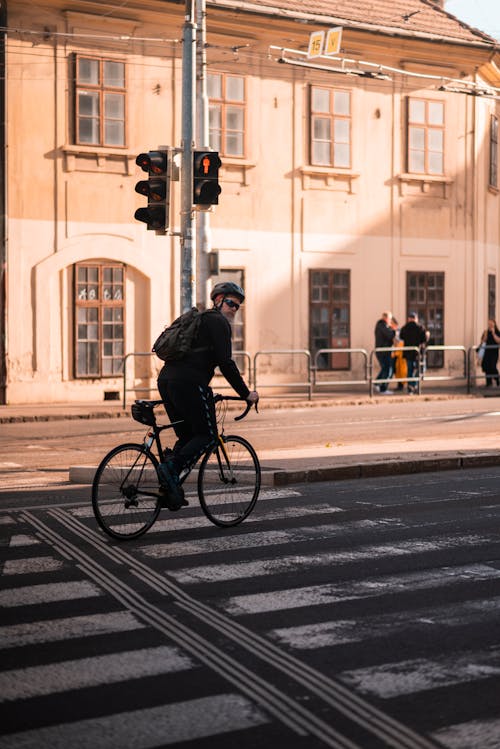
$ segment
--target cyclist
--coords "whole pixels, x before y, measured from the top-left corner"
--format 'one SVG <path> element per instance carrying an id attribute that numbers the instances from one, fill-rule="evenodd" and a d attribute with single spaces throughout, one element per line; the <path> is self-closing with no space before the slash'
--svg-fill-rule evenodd
<path id="1" fill-rule="evenodd" d="M 238 395 L 253 405 L 259 401 L 258 392 L 249 390 L 232 358 L 231 323 L 245 298 L 245 293 L 239 285 L 229 281 L 216 284 L 211 293 L 213 307 L 202 315 L 199 331 L 188 354 L 180 360 L 165 363 L 158 376 L 158 388 L 167 413 L 172 422 L 181 422 L 174 426 L 177 440 L 167 461 L 160 464 L 160 475 L 163 482 L 162 491 L 165 506 L 175 511 L 187 504 L 182 487 L 179 483 L 179 474 L 185 468 L 192 468 L 202 454 L 217 439 L 217 427 L 212 391 L 209 385 L 217 366 Z"/>

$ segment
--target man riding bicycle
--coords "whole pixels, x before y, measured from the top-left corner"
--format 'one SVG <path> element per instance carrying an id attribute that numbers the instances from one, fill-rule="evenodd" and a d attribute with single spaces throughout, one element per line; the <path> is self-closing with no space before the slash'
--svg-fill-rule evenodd
<path id="1" fill-rule="evenodd" d="M 249 390 L 232 358 L 231 323 L 245 298 L 244 290 L 235 283 L 229 281 L 216 284 L 211 292 L 212 308 L 203 313 L 198 332 L 190 350 L 182 359 L 165 363 L 158 377 L 158 388 L 167 413 L 172 422 L 180 422 L 174 426 L 177 440 L 167 462 L 161 463 L 159 469 L 163 484 L 162 489 L 166 507 L 174 511 L 187 504 L 182 487 L 179 482 L 179 475 L 183 469 L 193 467 L 201 455 L 217 439 L 217 425 L 212 391 L 209 384 L 217 367 L 239 396 L 254 405 L 259 401 L 258 392 Z"/>

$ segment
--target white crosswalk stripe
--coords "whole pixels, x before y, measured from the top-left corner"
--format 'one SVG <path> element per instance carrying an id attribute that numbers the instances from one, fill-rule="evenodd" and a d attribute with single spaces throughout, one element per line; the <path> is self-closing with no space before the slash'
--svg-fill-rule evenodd
<path id="1" fill-rule="evenodd" d="M 269 719 L 248 700 L 237 694 L 222 694 L 215 696 L 163 705 L 153 708 L 111 715 L 91 720 L 86 720 L 12 734 L 1 739 L 2 749 L 39 749 L 44 746 L 53 749 L 67 749 L 71 747 L 79 749 L 115 749 L 119 747 L 132 747 L 136 749 L 151 749 L 184 741 L 192 741 L 250 728 L 267 723 Z"/>
<path id="2" fill-rule="evenodd" d="M 106 684 L 153 675 L 175 672 L 192 667 L 192 662 L 175 648 L 165 646 L 135 651 L 127 651 L 105 656 L 97 656 L 47 665 L 7 671 L 0 675 L 0 702 L 22 699 L 62 692 L 72 689 Z"/>

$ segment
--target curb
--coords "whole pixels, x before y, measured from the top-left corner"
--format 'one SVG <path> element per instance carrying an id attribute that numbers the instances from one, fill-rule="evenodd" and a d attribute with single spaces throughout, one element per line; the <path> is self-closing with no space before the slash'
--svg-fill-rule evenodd
<path id="1" fill-rule="evenodd" d="M 440 458 L 433 457 L 411 458 L 407 460 L 389 461 L 333 466 L 323 468 L 288 470 L 279 470 L 262 468 L 262 486 L 288 486 L 294 484 L 327 481 L 336 481 L 431 472 L 466 469 L 478 467 L 487 467 L 500 466 L 500 452 L 451 456 Z M 69 483 L 91 484 L 98 466 L 72 466 L 69 470 Z"/>

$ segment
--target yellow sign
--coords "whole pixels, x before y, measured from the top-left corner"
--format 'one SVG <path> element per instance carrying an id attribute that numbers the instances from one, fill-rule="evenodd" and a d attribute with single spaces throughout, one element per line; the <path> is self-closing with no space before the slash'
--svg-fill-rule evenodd
<path id="1" fill-rule="evenodd" d="M 321 31 L 311 32 L 307 56 L 310 58 L 318 57 L 322 55 L 336 55 L 340 51 L 342 31 L 342 27 L 334 27 L 326 32 L 326 43 L 325 40 L 325 31 Z"/>
<path id="2" fill-rule="evenodd" d="M 319 31 L 311 33 L 309 41 L 308 53 L 308 57 L 311 58 L 321 56 L 323 50 L 325 35 L 325 31 Z"/>
<path id="3" fill-rule="evenodd" d="M 341 44 L 342 27 L 336 27 L 329 30 L 327 35 L 324 53 L 326 55 L 335 55 L 339 53 Z"/>

